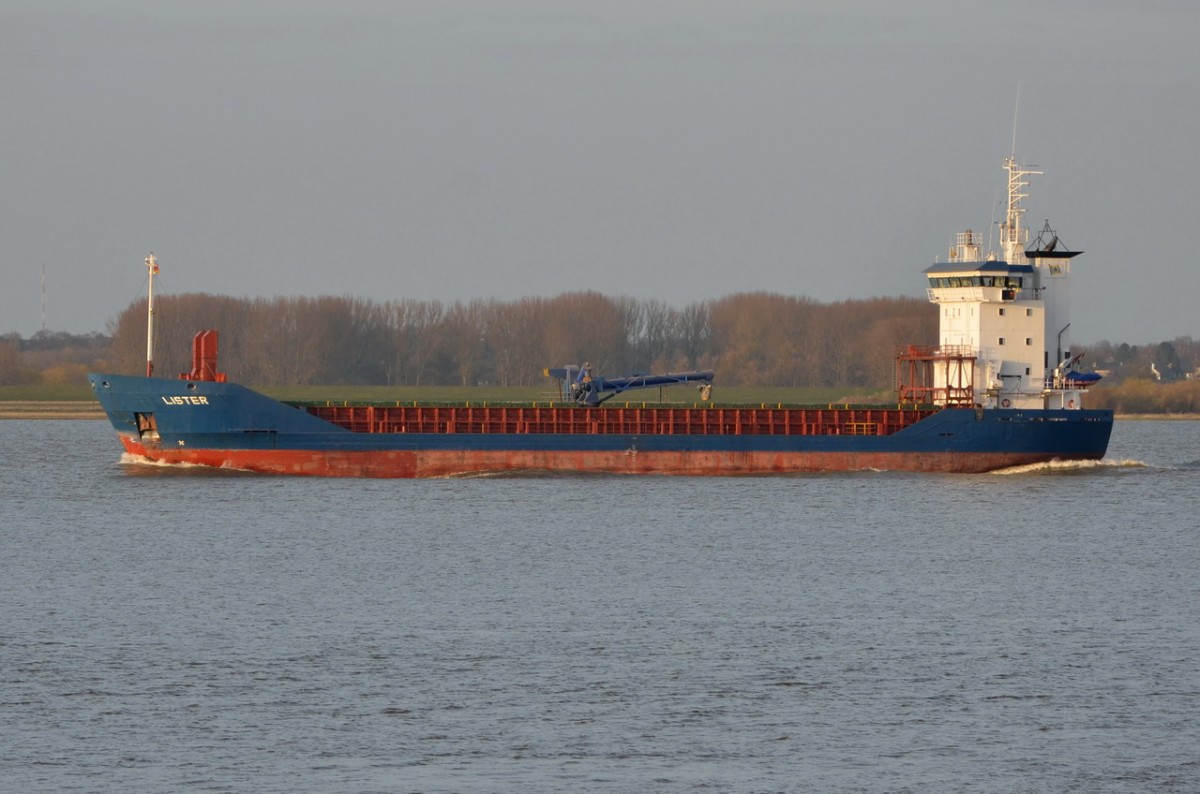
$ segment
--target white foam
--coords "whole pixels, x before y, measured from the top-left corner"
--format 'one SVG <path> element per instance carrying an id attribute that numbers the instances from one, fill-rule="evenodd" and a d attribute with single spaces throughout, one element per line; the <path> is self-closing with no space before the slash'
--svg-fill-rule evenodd
<path id="1" fill-rule="evenodd" d="M 226 465 L 215 467 L 204 464 L 185 462 L 171 462 L 151 459 L 143 456 L 127 452 L 123 452 L 118 462 L 122 466 L 135 469 L 180 472 L 185 472 L 189 471 L 218 473 L 223 472 L 233 472 L 254 473 L 250 470 Z"/>
<path id="2" fill-rule="evenodd" d="M 1142 461 L 1127 459 L 1120 460 L 1106 458 L 1099 460 L 1054 460 L 1011 467 L 994 471 L 993 474 L 1004 475 L 1050 472 L 1080 472 L 1100 470 L 1110 470 L 1148 468 L 1148 464 Z"/>
<path id="3" fill-rule="evenodd" d="M 139 455 L 127 452 L 123 452 L 118 464 L 125 466 L 151 467 L 155 468 L 174 469 L 199 468 L 204 468 L 201 464 L 185 463 L 175 463 L 155 460 Z"/>

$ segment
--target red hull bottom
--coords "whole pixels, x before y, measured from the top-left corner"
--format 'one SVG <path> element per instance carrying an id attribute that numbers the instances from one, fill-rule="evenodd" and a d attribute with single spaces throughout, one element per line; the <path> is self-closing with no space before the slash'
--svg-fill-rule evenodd
<path id="1" fill-rule="evenodd" d="M 1052 456 L 1029 453 L 951 453 L 756 452 L 538 451 L 483 451 L 405 450 L 381 451 L 225 450 L 149 447 L 130 437 L 121 437 L 126 452 L 158 463 L 198 465 L 263 473 L 308 476 L 386 478 L 430 478 L 528 472 L 717 476 L 819 472 L 881 471 L 977 473 L 1050 461 Z"/>

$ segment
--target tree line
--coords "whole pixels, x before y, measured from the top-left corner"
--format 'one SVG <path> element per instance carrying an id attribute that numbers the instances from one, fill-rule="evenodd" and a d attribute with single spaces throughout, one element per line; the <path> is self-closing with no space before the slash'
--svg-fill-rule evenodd
<path id="1" fill-rule="evenodd" d="M 615 297 L 585 290 L 547 298 L 453 302 L 408 299 L 381 302 L 355 297 L 286 297 L 251 299 L 196 293 L 160 297 L 155 303 L 156 375 L 189 369 L 192 337 L 197 330 L 216 328 L 220 334 L 220 367 L 238 381 L 260 385 L 352 384 L 529 386 L 543 381 L 543 368 L 590 362 L 599 375 L 714 369 L 721 384 L 749 386 L 816 386 L 889 389 L 893 386 L 895 349 L 904 344 L 932 344 L 936 338 L 937 317 L 927 301 L 913 298 L 878 298 L 821 304 L 807 298 L 761 292 L 741 293 L 677 308 L 660 301 Z M 132 303 L 112 322 L 111 367 L 122 372 L 145 371 L 146 301 Z"/>
<path id="2" fill-rule="evenodd" d="M 900 345 L 936 343 L 937 313 L 924 299 L 880 298 L 821 304 L 807 298 L 767 293 L 742 293 L 676 308 L 663 303 L 577 291 L 550 298 L 456 302 L 405 300 L 381 302 L 349 297 L 246 299 L 200 293 L 162 296 L 156 302 L 156 373 L 167 377 L 190 368 L 192 334 L 201 329 L 220 330 L 220 367 L 238 381 L 264 386 L 317 384 L 530 386 L 541 382 L 543 368 L 590 361 L 598 373 L 608 375 L 714 369 L 719 383 L 736 386 L 836 387 L 856 391 L 886 392 L 894 387 L 894 356 Z M 1100 342 L 1075 348 L 1086 352 L 1082 367 L 1105 375 L 1087 404 L 1127 412 L 1200 411 L 1200 342 L 1181 337 L 1153 345 Z M 15 334 L 0 336 L 0 385 L 29 384 L 60 386 L 83 383 L 88 370 L 144 373 L 146 301 L 133 302 L 110 323 L 107 334 L 73 335 L 43 331 L 26 340 Z"/>
<path id="3" fill-rule="evenodd" d="M 107 361 L 111 343 L 111 337 L 98 333 L 76 335 L 59 332 L 41 331 L 26 340 L 15 333 L 0 336 L 0 386 L 35 384 L 57 387 L 85 383 L 86 372 Z"/>

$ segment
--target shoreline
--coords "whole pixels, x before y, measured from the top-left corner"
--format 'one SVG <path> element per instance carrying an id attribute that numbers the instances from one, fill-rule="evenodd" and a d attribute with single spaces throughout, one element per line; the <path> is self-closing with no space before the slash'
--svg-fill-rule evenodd
<path id="1" fill-rule="evenodd" d="M 98 403 L 93 401 L 0 401 L 0 420 L 76 419 L 83 420 L 102 420 L 106 418 L 102 409 Z M 1126 420 L 1175 421 L 1200 421 L 1200 413 L 1169 413 L 1155 414 L 1139 413 L 1137 414 L 1116 414 L 1117 421 Z"/>
<path id="2" fill-rule="evenodd" d="M 105 415 L 98 402 L 90 401 L 2 401 L 0 405 L 0 420 L 39 419 L 75 419 L 98 420 L 105 419 Z"/>

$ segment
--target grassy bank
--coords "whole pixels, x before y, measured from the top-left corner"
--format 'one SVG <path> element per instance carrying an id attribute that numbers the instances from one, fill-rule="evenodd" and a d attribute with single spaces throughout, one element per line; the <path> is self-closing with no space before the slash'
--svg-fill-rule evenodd
<path id="1" fill-rule="evenodd" d="M 546 401 L 558 398 L 554 384 L 549 382 L 529 387 L 476 386 L 472 387 L 438 386 L 360 386 L 330 385 L 253 387 L 276 399 L 290 401 L 339 401 L 376 402 L 410 401 L 433 402 L 521 402 Z M 718 387 L 713 390 L 713 398 L 719 402 L 817 404 L 855 402 L 886 402 L 891 399 L 888 393 L 850 393 L 840 389 L 775 387 Z M 31 385 L 0 386 L 0 402 L 94 402 L 90 386 L 84 383 L 61 386 Z M 698 400 L 697 389 L 684 385 L 666 389 L 665 399 L 674 402 L 693 402 Z M 620 397 L 621 401 L 658 401 L 659 389 L 642 389 L 628 392 Z"/>
<path id="2" fill-rule="evenodd" d="M 526 403 L 556 401 L 562 399 L 552 383 L 532 387 L 374 386 L 263 386 L 260 391 L 278 400 L 304 402 L 374 402 L 378 403 L 417 402 Z M 877 402 L 888 400 L 887 395 L 850 394 L 838 389 L 772 387 L 768 388 L 729 387 L 713 389 L 713 400 L 722 403 L 813 404 Z M 661 400 L 672 403 L 689 404 L 700 402 L 696 387 L 682 385 L 663 390 Z M 612 399 L 612 403 L 660 402 L 660 390 L 652 388 L 629 391 Z"/>
<path id="3" fill-rule="evenodd" d="M 56 386 L 29 385 L 0 387 L 0 419 L 102 419 L 104 415 L 92 394 L 90 386 L 84 385 Z"/>
<path id="4" fill-rule="evenodd" d="M 51 386 L 47 385 L 16 385 L 0 386 L 0 402 L 90 402 L 94 400 L 89 383 L 84 383 Z"/>
<path id="5" fill-rule="evenodd" d="M 554 385 L 548 382 L 533 387 L 375 386 L 271 386 L 259 388 L 261 392 L 279 400 L 300 402 L 447 403 L 543 403 L 560 399 Z M 63 386 L 29 385 L 0 387 L 0 419 L 45 418 L 103 418 L 89 385 L 73 385 Z M 886 402 L 889 394 L 849 394 L 842 390 L 813 388 L 764 388 L 731 387 L 714 390 L 713 398 L 721 403 L 777 405 Z M 664 391 L 661 398 L 671 404 L 687 405 L 699 403 L 697 389 L 689 386 L 676 386 Z M 629 392 L 613 400 L 612 404 L 656 403 L 661 399 L 659 389 L 644 389 Z"/>
<path id="6" fill-rule="evenodd" d="M 267 386 L 258 390 L 276 399 L 299 402 L 450 403 L 542 403 L 559 399 L 552 383 L 532 387 L 376 386 Z M 0 418 L 102 418 L 102 413 L 87 383 L 55 386 L 38 385 L 0 386 Z M 837 389 L 782 387 L 719 387 L 714 389 L 713 400 L 722 404 L 768 405 L 890 404 L 894 396 L 889 392 L 855 393 Z M 1117 412 L 1121 419 L 1200 419 L 1195 411 L 1155 411 Z M 658 403 L 659 389 L 633 390 L 613 399 L 610 405 Z M 693 404 L 699 402 L 696 388 L 688 386 L 676 386 L 666 390 L 663 400 L 673 404 Z"/>

